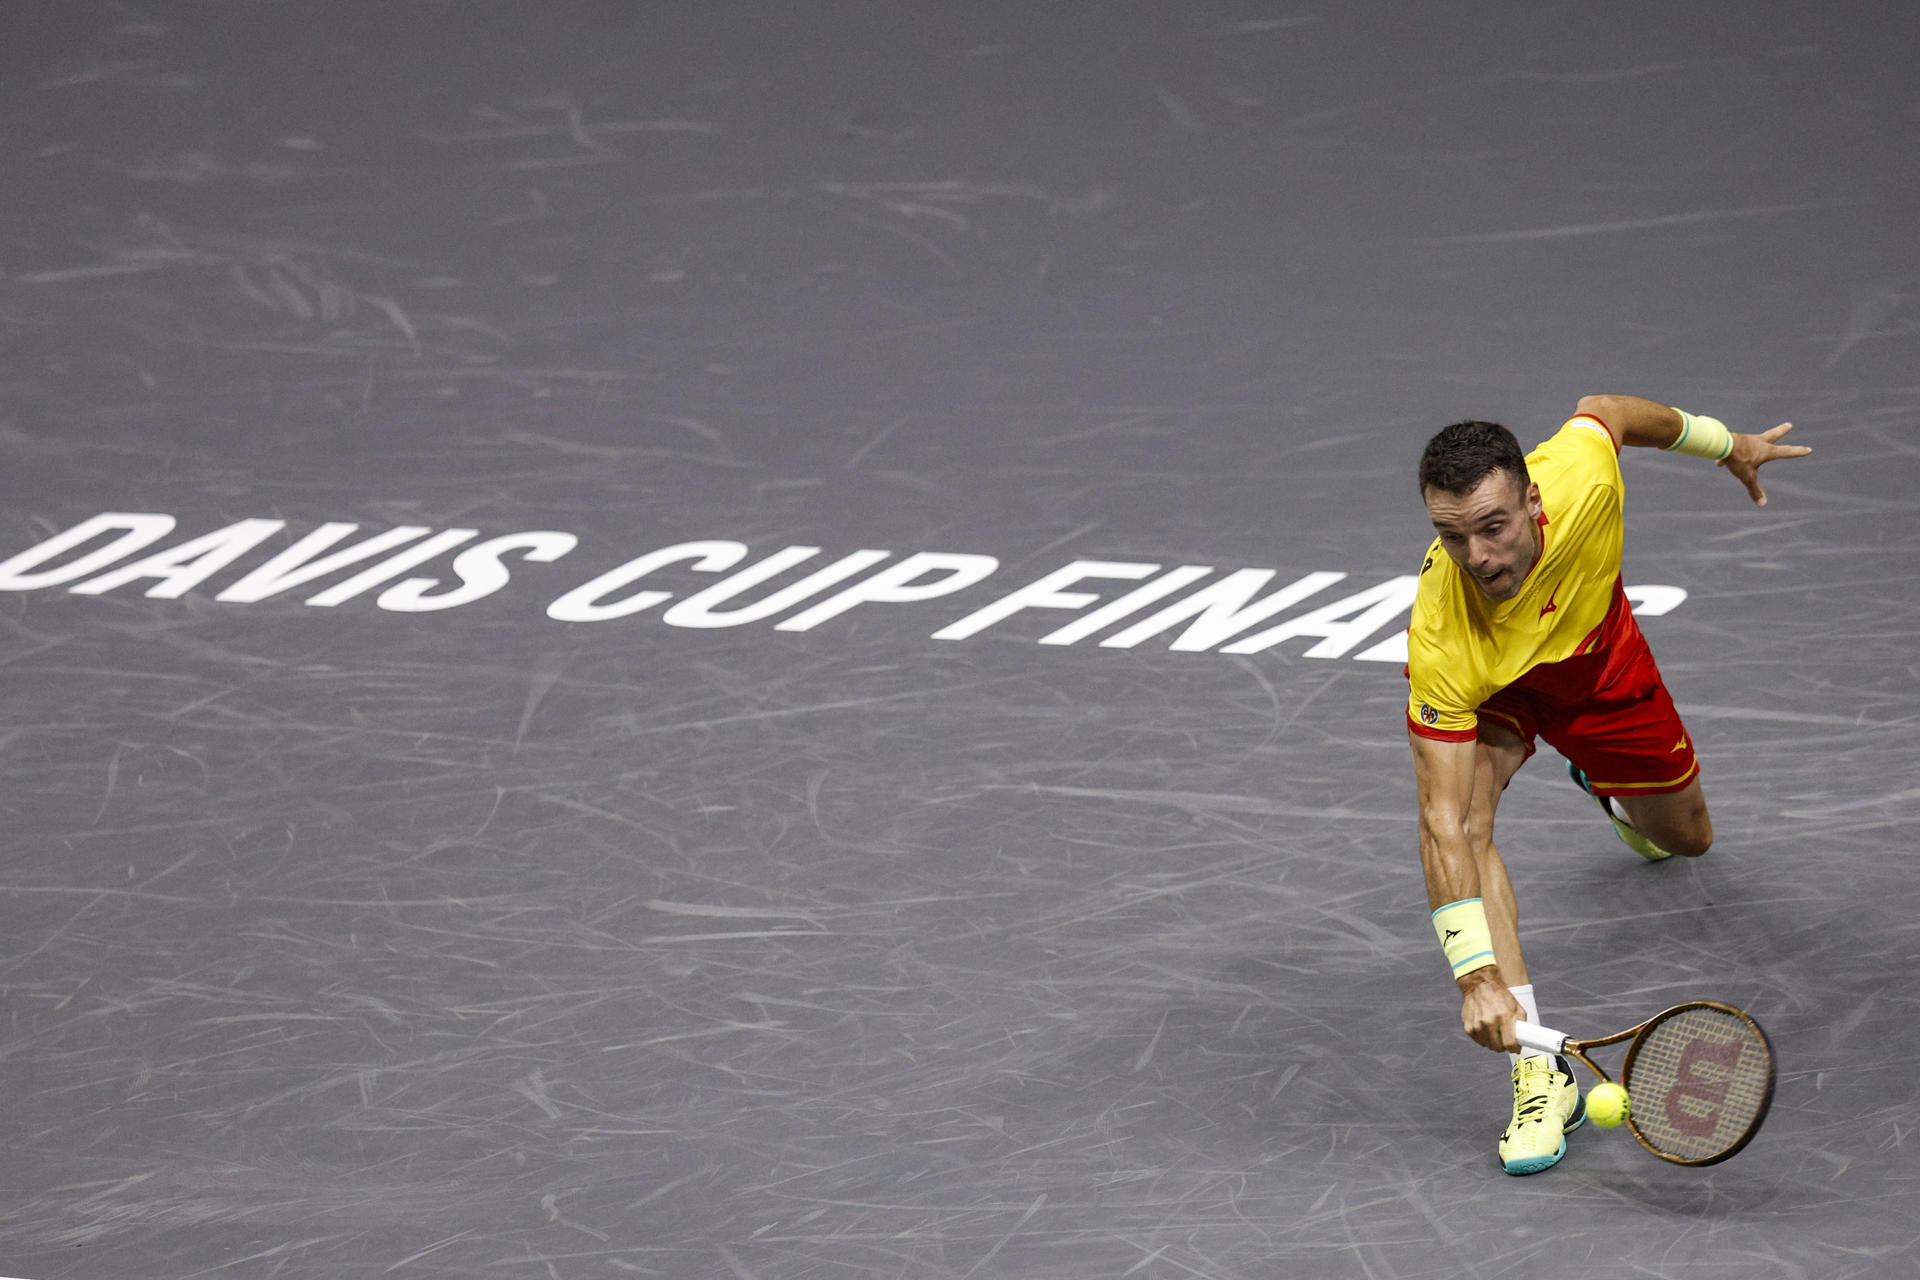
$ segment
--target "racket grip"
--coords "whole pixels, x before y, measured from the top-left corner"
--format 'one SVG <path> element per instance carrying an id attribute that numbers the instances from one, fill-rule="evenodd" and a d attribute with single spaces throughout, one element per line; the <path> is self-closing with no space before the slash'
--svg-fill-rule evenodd
<path id="1" fill-rule="evenodd" d="M 1552 1055 L 1561 1053 L 1569 1037 L 1559 1032 L 1522 1020 L 1516 1023 L 1516 1037 L 1523 1048 L 1532 1052 Z"/>

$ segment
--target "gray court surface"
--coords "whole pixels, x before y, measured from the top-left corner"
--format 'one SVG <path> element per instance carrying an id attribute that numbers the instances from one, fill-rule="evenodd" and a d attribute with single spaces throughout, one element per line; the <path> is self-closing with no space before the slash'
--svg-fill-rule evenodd
<path id="1" fill-rule="evenodd" d="M 1915 727 L 1920 726 L 1920 84 L 1911 4 L 896 1 L 72 3 L 0 8 L 0 496 L 0 1011 L 0 1273 L 35 1280 L 182 1277 L 920 1278 L 1869 1277 L 1920 1275 Z M 1769 1127 L 1731 1162 L 1686 1170 L 1589 1127 L 1548 1174 L 1507 1178 L 1492 1153 L 1507 1110 L 1506 1062 L 1467 1043 L 1423 901 L 1396 637 L 1429 531 L 1410 477 L 1421 441 L 1449 420 L 1490 416 L 1539 441 L 1589 392 L 1640 393 L 1757 430 L 1791 419 L 1814 456 L 1770 468 L 1764 511 L 1705 461 L 1629 450 L 1627 581 L 1701 753 L 1719 844 L 1699 863 L 1644 865 L 1543 754 L 1515 779 L 1500 822 L 1547 1021 L 1598 1034 L 1692 996 L 1747 1006 L 1773 1034 L 1782 1068 Z"/>

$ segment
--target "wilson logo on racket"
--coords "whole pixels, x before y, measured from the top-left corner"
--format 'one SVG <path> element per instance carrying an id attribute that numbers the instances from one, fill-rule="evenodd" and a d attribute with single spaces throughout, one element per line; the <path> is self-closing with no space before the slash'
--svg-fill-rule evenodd
<path id="1" fill-rule="evenodd" d="M 1676 1078 L 1667 1096 L 1664 1110 L 1668 1121 L 1679 1131 L 1697 1137 L 1707 1137 L 1713 1134 L 1719 1122 L 1720 1112 L 1739 1064 L 1742 1044 L 1696 1039 L 1684 1046 L 1676 1071 Z"/>

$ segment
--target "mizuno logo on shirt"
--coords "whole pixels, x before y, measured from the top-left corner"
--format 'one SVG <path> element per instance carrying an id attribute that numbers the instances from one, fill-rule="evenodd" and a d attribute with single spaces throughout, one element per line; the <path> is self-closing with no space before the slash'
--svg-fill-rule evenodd
<path id="1" fill-rule="evenodd" d="M 1543 618 L 1548 614 L 1557 610 L 1557 605 L 1555 602 L 1555 597 L 1560 583 L 1556 583 L 1550 595 L 1547 604 L 1540 609 L 1539 617 Z"/>

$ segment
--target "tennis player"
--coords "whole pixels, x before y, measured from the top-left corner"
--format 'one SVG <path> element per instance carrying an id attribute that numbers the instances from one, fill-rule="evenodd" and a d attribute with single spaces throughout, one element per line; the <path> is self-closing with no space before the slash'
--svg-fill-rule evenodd
<path id="1" fill-rule="evenodd" d="M 1437 535 L 1424 560 L 1409 633 L 1408 727 L 1417 783 L 1421 853 L 1433 921 L 1462 997 L 1462 1028 L 1480 1046 L 1512 1055 L 1513 1112 L 1497 1148 L 1507 1173 L 1530 1174 L 1549 1168 L 1565 1154 L 1565 1134 L 1584 1122 L 1584 1103 L 1564 1058 L 1519 1055 L 1515 1020 L 1540 1021 L 1538 1007 L 1519 941 L 1514 893 L 1492 833 L 1501 791 L 1543 738 L 1565 757 L 1574 782 L 1598 801 L 1621 839 L 1649 861 L 1705 854 L 1714 838 L 1693 746 L 1622 591 L 1623 484 L 1617 456 L 1622 446 L 1654 447 L 1715 460 L 1743 483 L 1755 504 L 1767 504 L 1757 473 L 1764 463 L 1812 451 L 1778 442 L 1791 423 L 1756 435 L 1731 432 L 1722 422 L 1635 397 L 1587 396 L 1556 434 L 1525 456 L 1512 433 L 1497 424 L 1469 420 L 1443 429 L 1428 443 L 1420 462 L 1418 484 Z"/>

